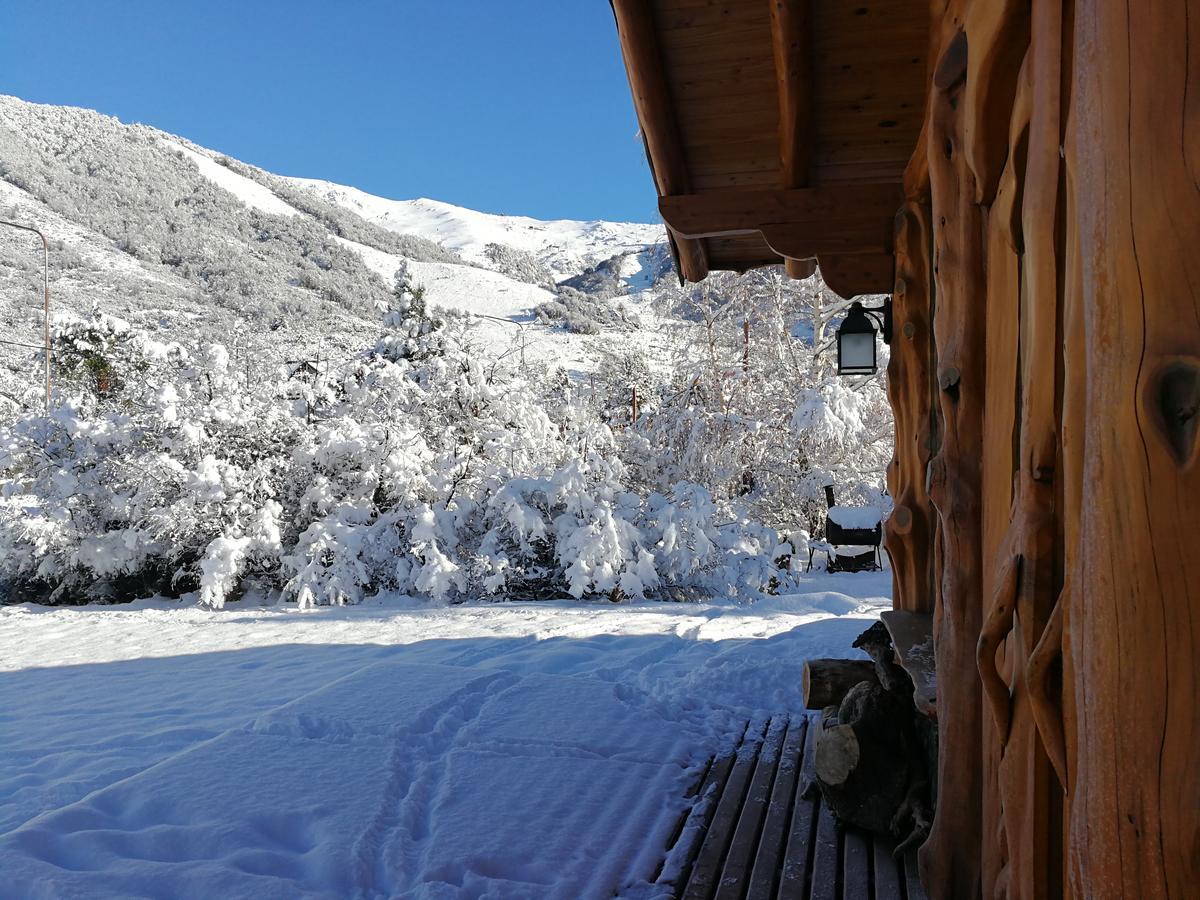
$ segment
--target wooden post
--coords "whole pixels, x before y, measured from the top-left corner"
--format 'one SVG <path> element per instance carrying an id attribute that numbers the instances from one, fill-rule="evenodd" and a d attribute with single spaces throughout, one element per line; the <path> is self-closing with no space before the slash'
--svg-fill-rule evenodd
<path id="1" fill-rule="evenodd" d="M 948 750 L 939 758 L 938 805 L 933 830 L 920 852 L 921 875 L 932 897 L 969 899 L 980 896 L 982 824 L 981 698 L 974 650 L 982 619 L 980 467 L 984 400 L 984 282 L 982 210 L 974 204 L 975 186 L 963 150 L 963 126 L 960 99 L 966 71 L 966 37 L 959 31 L 946 43 L 935 72 L 928 145 L 935 244 L 936 309 L 933 326 L 937 344 L 941 447 L 929 466 L 930 495 L 940 517 L 941 574 L 934 629 L 938 671 L 939 744 Z"/>
<path id="2" fill-rule="evenodd" d="M 895 450 L 887 472 L 889 492 L 894 499 L 894 509 L 885 526 L 885 546 L 892 562 L 893 608 L 919 612 L 933 612 L 934 602 L 932 550 L 935 513 L 926 489 L 926 472 L 936 434 L 934 423 L 933 345 L 930 320 L 931 288 L 929 266 L 929 211 L 926 204 L 910 200 L 896 216 L 896 277 L 893 295 L 894 329 L 888 373 L 888 390 L 895 426 Z"/>
<path id="3" fill-rule="evenodd" d="M 1069 845 L 1073 891 L 1080 897 L 1191 897 L 1200 885 L 1200 529 L 1200 446 L 1200 252 L 1200 188 L 1196 179 L 1200 126 L 1196 103 L 1200 91 L 1200 13 L 1186 1 L 1075 0 L 1072 118 L 1065 157 L 1071 174 L 1083 277 L 1075 284 L 1084 319 L 1086 412 L 1081 421 L 1084 502 L 1066 550 L 1067 580 L 1074 585 L 1067 620 L 1075 709 Z"/>

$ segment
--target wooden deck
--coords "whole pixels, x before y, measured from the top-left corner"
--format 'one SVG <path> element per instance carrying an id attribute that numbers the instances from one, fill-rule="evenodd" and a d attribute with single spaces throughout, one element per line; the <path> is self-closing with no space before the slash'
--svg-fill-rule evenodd
<path id="1" fill-rule="evenodd" d="M 712 760 L 696 791 L 697 803 L 680 823 L 657 882 L 672 887 L 676 897 L 697 900 L 926 900 L 917 875 L 915 854 L 899 861 L 892 858 L 893 842 L 852 829 L 840 830 L 816 791 L 804 795 L 812 770 L 812 742 L 808 740 L 813 716 L 790 719 L 785 716 L 749 724 L 736 753 Z"/>

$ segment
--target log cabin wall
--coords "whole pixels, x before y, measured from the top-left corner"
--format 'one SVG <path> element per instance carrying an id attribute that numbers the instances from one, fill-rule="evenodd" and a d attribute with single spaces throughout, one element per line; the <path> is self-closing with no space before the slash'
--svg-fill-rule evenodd
<path id="1" fill-rule="evenodd" d="M 937 823 L 921 854 L 923 878 L 932 897 L 1200 897 L 1200 581 L 1192 564 L 1200 550 L 1200 469 L 1195 465 L 1200 384 L 1200 258 L 1200 205 L 1196 46 L 1200 3 L 1103 0 L 971 0 L 951 4 L 934 28 L 938 43 L 923 147 L 930 185 L 936 295 L 934 338 L 942 444 L 929 469 L 940 534 L 936 622 L 942 755 Z M 979 689 L 974 711 L 967 650 L 974 642 Z M 897 414 L 897 445 L 913 438 L 910 420 Z M 896 242 L 897 262 L 906 258 L 908 238 Z"/>
<path id="2" fill-rule="evenodd" d="M 829 285 L 844 296 L 892 289 L 894 327 L 888 387 L 896 424 L 896 451 L 887 476 L 896 509 L 885 527 L 897 608 L 934 613 L 940 751 L 935 825 L 920 854 L 923 881 L 931 898 L 1200 898 L 1200 287 L 1200 0 L 812 0 L 611 0 L 663 213 L 678 246 L 683 277 L 780 262 L 802 277 L 816 259 Z"/>

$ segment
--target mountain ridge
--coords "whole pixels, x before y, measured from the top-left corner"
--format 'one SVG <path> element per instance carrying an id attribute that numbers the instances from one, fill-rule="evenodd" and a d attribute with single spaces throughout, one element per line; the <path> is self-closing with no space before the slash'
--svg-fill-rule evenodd
<path id="1" fill-rule="evenodd" d="M 665 233 L 661 225 L 540 219 L 479 212 L 431 199 L 392 200 L 329 181 L 277 175 L 164 131 L 82 108 L 37 104 L 0 94 L 0 215 L 42 226 L 51 240 L 51 290 L 54 310 L 82 313 L 95 305 L 144 327 L 240 342 L 247 352 L 278 359 L 322 352 L 350 354 L 378 329 L 378 313 L 390 300 L 396 270 L 426 288 L 428 303 L 481 317 L 474 328 L 485 345 L 510 345 L 515 336 L 540 346 L 533 353 L 578 373 L 589 370 L 597 354 L 596 339 L 559 328 L 538 328 L 540 311 L 563 299 L 618 307 L 616 319 L 636 321 L 635 306 L 648 316 L 654 289 L 667 271 Z M 36 343 L 40 327 L 40 252 L 22 235 L 0 228 L 0 339 Z M 20 397 L 37 365 L 9 349 L 0 355 L 0 393 Z"/>

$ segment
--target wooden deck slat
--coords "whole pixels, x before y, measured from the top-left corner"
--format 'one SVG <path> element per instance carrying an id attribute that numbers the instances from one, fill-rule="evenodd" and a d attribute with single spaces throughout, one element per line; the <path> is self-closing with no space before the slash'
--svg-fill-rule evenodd
<path id="1" fill-rule="evenodd" d="M 894 840 L 853 829 L 842 830 L 816 790 L 805 791 L 812 777 L 815 740 L 812 716 L 800 716 L 791 721 L 784 716 L 748 724 L 737 750 L 713 761 L 699 786 L 699 799 L 688 816 L 671 853 L 671 868 L 680 874 L 659 882 L 673 888 L 676 896 L 693 900 L 927 900 L 919 880 L 915 852 L 901 860 L 893 859 Z"/>
<path id="2" fill-rule="evenodd" d="M 904 856 L 904 871 L 908 900 L 928 900 L 919 877 L 917 854 L 915 850 L 911 850 Z"/>
<path id="3" fill-rule="evenodd" d="M 856 829 L 847 829 L 843 836 L 842 879 L 842 900 L 872 900 L 871 867 L 873 863 L 871 837 Z"/>
<path id="4" fill-rule="evenodd" d="M 681 870 L 676 884 L 681 888 L 687 884 L 702 842 L 706 836 L 720 799 L 723 795 L 736 758 L 736 750 L 712 760 L 696 793 L 699 800 L 692 808 L 685 820 L 678 839 L 688 841 L 688 847 L 681 848 L 682 856 L 687 862 Z M 739 742 L 745 738 L 745 730 Z"/>
<path id="5" fill-rule="evenodd" d="M 770 722 L 734 833 L 714 896 L 719 900 L 742 900 L 762 832 L 787 730 L 787 716 L 777 716 Z"/>
<path id="6" fill-rule="evenodd" d="M 766 727 L 765 722 L 748 731 L 737 756 L 705 838 L 683 895 L 684 900 L 709 900 L 720 877 L 725 857 L 750 779 L 756 766 L 758 754 Z"/>
<path id="7" fill-rule="evenodd" d="M 788 836 L 781 875 L 779 896 L 791 898 L 806 897 L 811 878 L 812 868 L 811 844 L 815 831 L 818 802 L 815 796 L 807 799 L 804 795 L 809 783 L 806 774 L 813 770 L 814 748 L 812 720 L 810 716 L 808 720 L 801 766 L 801 773 L 797 780 L 793 815 Z"/>
<path id="8" fill-rule="evenodd" d="M 790 722 L 781 755 L 758 851 L 753 863 L 753 868 L 746 896 L 748 900 L 771 900 L 775 897 L 795 799 L 796 786 L 800 776 L 804 742 L 808 727 L 808 717 L 796 717 Z"/>
<path id="9" fill-rule="evenodd" d="M 880 900 L 889 900 L 889 898 L 902 898 L 901 884 L 903 880 L 902 863 L 892 857 L 896 844 L 889 838 L 876 836 L 873 841 L 875 896 Z"/>
<path id="10" fill-rule="evenodd" d="M 841 872 L 840 858 L 839 833 L 833 814 L 822 801 L 819 808 L 812 867 L 812 884 L 810 896 L 811 900 L 839 900 L 839 886 Z"/>

